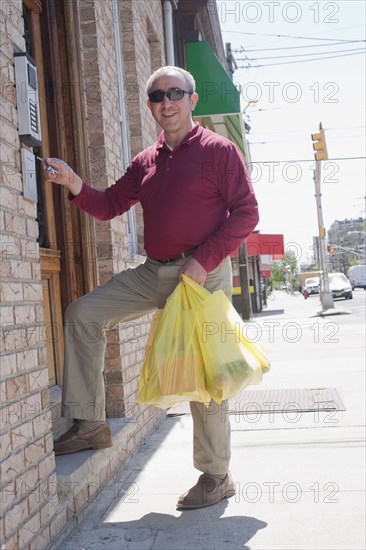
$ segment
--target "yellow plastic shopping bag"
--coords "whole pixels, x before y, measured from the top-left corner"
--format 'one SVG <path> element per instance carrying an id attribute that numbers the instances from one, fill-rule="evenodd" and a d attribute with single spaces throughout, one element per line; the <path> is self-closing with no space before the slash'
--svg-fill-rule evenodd
<path id="1" fill-rule="evenodd" d="M 206 388 L 212 399 L 219 404 L 223 400 L 233 396 L 246 386 L 260 383 L 262 379 L 262 373 L 268 371 L 270 367 L 269 361 L 264 351 L 261 347 L 245 338 L 245 324 L 231 303 L 222 290 L 211 293 L 196 283 L 191 279 L 183 275 L 183 281 L 186 288 L 186 293 L 190 306 L 196 312 L 196 331 L 205 368 L 206 382 Z"/>
<path id="2" fill-rule="evenodd" d="M 263 373 L 269 372 L 270 366 L 270 361 L 265 351 L 257 342 L 253 342 L 248 339 L 246 335 L 246 325 L 230 301 L 222 290 L 220 290 L 210 294 L 206 299 L 205 307 L 205 311 L 214 317 L 218 314 L 224 315 L 226 324 L 225 327 L 221 327 L 221 332 L 224 339 L 225 337 L 225 330 L 227 327 L 229 331 L 233 331 L 249 353 L 253 355 L 259 362 Z M 196 292 L 201 290 L 202 286 L 198 288 L 195 286 Z M 190 281 L 191 286 L 196 285 L 191 279 Z"/>
<path id="3" fill-rule="evenodd" d="M 178 402 L 185 401 L 196 401 L 208 404 L 211 399 L 205 387 L 205 373 L 196 328 L 197 312 L 190 307 L 186 295 L 186 287 L 181 281 L 169 297 L 163 310 L 156 312 L 153 318 L 148 338 L 142 370 L 139 378 L 137 399 L 139 403 L 151 404 L 163 408 L 168 408 Z"/>

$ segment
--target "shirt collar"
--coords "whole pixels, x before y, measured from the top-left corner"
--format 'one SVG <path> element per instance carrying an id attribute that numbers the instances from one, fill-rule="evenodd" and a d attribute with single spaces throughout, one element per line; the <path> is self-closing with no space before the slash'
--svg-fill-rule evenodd
<path id="1" fill-rule="evenodd" d="M 194 127 L 190 130 L 182 141 L 179 145 L 180 146 L 184 144 L 189 146 L 193 142 L 197 139 L 199 139 L 202 133 L 203 129 L 199 123 L 195 121 Z M 162 130 L 156 143 L 156 149 L 167 149 L 165 141 L 164 132 Z"/>

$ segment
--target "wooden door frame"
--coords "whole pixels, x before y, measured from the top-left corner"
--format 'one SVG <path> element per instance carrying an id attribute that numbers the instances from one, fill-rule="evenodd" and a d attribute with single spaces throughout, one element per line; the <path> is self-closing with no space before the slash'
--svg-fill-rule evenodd
<path id="1" fill-rule="evenodd" d="M 88 179 L 88 147 L 82 86 L 79 78 L 81 62 L 79 22 L 76 2 L 41 2 L 41 0 L 22 0 L 28 11 L 32 42 L 32 52 L 37 66 L 42 134 L 42 143 L 39 154 L 43 157 L 56 156 L 68 162 L 83 179 Z M 54 366 L 54 373 L 58 385 L 62 384 L 63 355 L 63 315 L 67 306 L 76 299 L 97 286 L 97 268 L 95 254 L 90 258 L 88 252 L 95 250 L 94 219 L 71 205 L 67 197 L 67 190 L 60 186 L 49 183 L 42 178 L 42 190 L 44 206 L 43 213 L 46 237 L 45 248 L 40 248 L 40 261 L 42 282 L 45 286 L 44 299 L 50 299 L 45 306 L 45 320 L 48 337 L 52 339 L 52 343 L 46 341 L 48 362 Z M 58 82 L 74 83 L 61 90 L 54 85 Z M 55 378 L 50 376 L 51 384 L 55 383 Z"/>
<path id="2" fill-rule="evenodd" d="M 39 0 L 24 0 L 24 4 L 31 10 L 35 55 L 39 76 L 42 134 L 42 156 L 57 156 L 68 162 L 83 179 L 87 180 L 89 175 L 88 146 L 82 85 L 80 80 L 81 68 L 80 36 L 77 6 L 75 2 L 57 2 L 43 3 Z M 66 190 L 57 186 L 52 186 L 46 181 L 42 185 L 46 207 L 44 211 L 47 240 L 47 248 L 61 250 L 61 285 L 62 307 L 64 312 L 67 305 L 82 295 L 94 289 L 98 283 L 96 259 L 88 256 L 89 252 L 95 250 L 95 234 L 93 218 L 83 212 L 76 209 L 69 203 Z M 60 87 L 65 82 L 70 85 Z M 43 55 L 46 48 L 47 56 Z"/>
<path id="3" fill-rule="evenodd" d="M 70 100 L 73 116 L 68 120 L 72 123 L 73 135 L 74 166 L 76 171 L 83 179 L 90 181 L 90 168 L 89 163 L 87 130 L 83 86 L 79 76 L 82 74 L 80 45 L 81 43 L 79 15 L 76 2 L 63 2 L 63 7 L 65 14 L 66 31 L 68 38 L 68 49 L 65 44 L 66 60 L 70 80 L 73 84 L 70 90 Z M 96 251 L 94 219 L 87 214 L 72 207 L 73 212 L 78 215 L 80 227 L 83 270 L 84 293 L 93 290 L 98 284 L 97 262 L 95 252 L 92 258 L 88 255 L 92 251 Z"/>

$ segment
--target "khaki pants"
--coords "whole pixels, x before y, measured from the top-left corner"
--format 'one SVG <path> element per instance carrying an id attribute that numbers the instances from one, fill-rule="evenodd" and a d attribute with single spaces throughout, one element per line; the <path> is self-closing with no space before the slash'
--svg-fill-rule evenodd
<path id="1" fill-rule="evenodd" d="M 177 285 L 179 272 L 186 259 L 181 259 L 164 265 L 158 261 L 148 258 L 145 263 L 116 274 L 110 281 L 72 303 L 67 309 L 65 319 L 65 363 L 64 370 L 62 415 L 69 418 L 95 420 L 105 420 L 105 393 L 103 373 L 106 342 L 106 331 L 114 327 L 120 322 L 128 322 L 143 316 L 159 308 L 163 308 L 167 298 Z M 191 407 L 194 429 L 194 465 L 200 471 L 211 474 L 225 474 L 228 470 L 230 455 L 230 425 L 225 402 L 220 406 L 212 402 L 208 409 L 203 404 L 192 402 Z M 214 270 L 208 274 L 205 286 L 210 292 L 222 288 L 231 298 L 232 278 L 230 258 L 227 258 Z"/>

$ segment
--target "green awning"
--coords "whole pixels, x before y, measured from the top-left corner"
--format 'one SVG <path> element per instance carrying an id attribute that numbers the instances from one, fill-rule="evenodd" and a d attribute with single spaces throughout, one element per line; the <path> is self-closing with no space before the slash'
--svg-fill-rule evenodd
<path id="1" fill-rule="evenodd" d="M 240 114 L 240 94 L 219 60 L 209 45 L 206 41 L 185 42 L 186 62 L 186 68 L 194 76 L 196 83 L 196 90 L 199 96 L 198 102 L 194 111 L 194 116 L 202 116 Z"/>
<path id="2" fill-rule="evenodd" d="M 203 41 L 185 42 L 186 62 L 186 68 L 193 76 L 196 82 L 196 91 L 200 97 L 193 113 L 194 119 L 205 117 L 202 122 L 209 121 L 209 127 L 217 133 L 226 137 L 235 143 L 241 151 L 246 161 L 249 162 L 249 157 L 240 107 L 240 94 L 219 60 L 207 42 Z"/>

